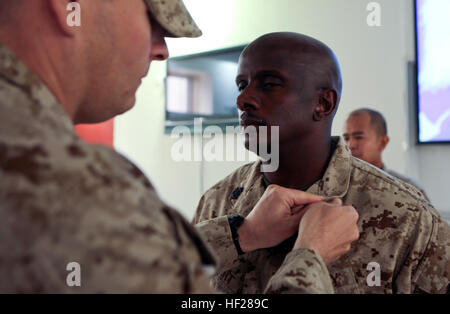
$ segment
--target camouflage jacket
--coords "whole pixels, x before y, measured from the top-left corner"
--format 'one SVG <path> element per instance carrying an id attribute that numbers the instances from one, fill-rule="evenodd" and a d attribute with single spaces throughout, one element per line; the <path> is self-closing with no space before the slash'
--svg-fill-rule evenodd
<path id="1" fill-rule="evenodd" d="M 5 46 L 0 45 L 0 293 L 194 293 L 213 292 L 209 281 L 215 261 L 207 245 L 198 235 L 197 231 L 182 216 L 162 202 L 149 181 L 133 164 L 109 148 L 85 143 L 76 135 L 68 115 L 43 83 Z M 315 263 L 307 273 L 323 279 L 313 287 L 298 292 L 332 292 L 331 280 L 325 267 L 312 252 L 304 250 L 293 256 L 275 279 L 267 292 L 276 291 L 279 285 L 289 284 L 289 279 L 283 273 L 295 270 L 305 263 Z M 72 261 L 80 265 L 80 286 L 70 287 L 66 281 L 71 272 L 66 268 Z"/>
<path id="2" fill-rule="evenodd" d="M 309 188 L 308 192 L 329 197 L 341 197 L 344 203 L 353 205 L 360 215 L 358 223 L 361 238 L 352 244 L 351 250 L 336 261 L 328 266 L 336 293 L 444 293 L 448 289 L 450 274 L 450 228 L 431 205 L 425 201 L 421 193 L 410 185 L 404 185 L 401 181 L 362 161 L 351 156 L 342 139 L 332 138 L 337 142 L 337 147 L 322 179 Z M 226 215 L 240 214 L 246 217 L 263 194 L 265 187 L 259 161 L 242 167 L 217 184 L 205 193 L 199 203 L 194 223 L 215 218 L 219 225 Z M 276 247 L 254 251 L 238 256 L 231 248 L 228 256 L 223 255 L 221 263 L 227 265 L 214 279 L 214 286 L 229 293 L 260 293 L 273 273 L 277 270 L 294 245 L 295 236 Z M 215 250 L 224 250 L 217 246 Z"/>
<path id="3" fill-rule="evenodd" d="M 426 201 L 431 202 L 423 187 L 412 179 L 393 170 L 386 167 L 383 167 L 382 170 L 406 183 L 411 185 L 418 189 L 423 195 Z"/>

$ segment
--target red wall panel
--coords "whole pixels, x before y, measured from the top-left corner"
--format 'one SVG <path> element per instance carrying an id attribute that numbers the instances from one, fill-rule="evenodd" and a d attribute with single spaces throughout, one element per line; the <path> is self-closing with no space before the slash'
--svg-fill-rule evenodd
<path id="1" fill-rule="evenodd" d="M 114 119 L 101 123 L 97 124 L 84 124 L 75 126 L 75 129 L 78 135 L 84 140 L 89 143 L 95 144 L 99 144 L 107 146 L 113 148 L 114 144 L 113 131 L 114 133 Z"/>

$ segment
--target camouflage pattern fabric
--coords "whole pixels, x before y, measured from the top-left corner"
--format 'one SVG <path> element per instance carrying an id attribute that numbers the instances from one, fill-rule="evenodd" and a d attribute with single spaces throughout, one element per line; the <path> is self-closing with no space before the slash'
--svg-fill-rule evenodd
<path id="1" fill-rule="evenodd" d="M 412 186 L 403 183 L 396 178 L 363 161 L 352 157 L 342 138 L 333 138 L 337 147 L 322 179 L 309 188 L 308 192 L 329 197 L 341 197 L 345 204 L 353 205 L 359 213 L 358 227 L 360 232 L 360 239 L 353 243 L 350 251 L 328 266 L 336 293 L 445 293 L 449 287 L 450 269 L 450 228 L 435 209 L 423 197 L 422 193 Z M 224 252 L 219 258 L 222 267 L 214 278 L 214 287 L 230 293 L 261 293 L 272 276 L 286 260 L 286 256 L 291 250 L 295 242 L 296 236 L 275 247 L 250 252 L 238 257 L 232 249 L 221 244 L 215 247 L 210 243 L 215 250 Z M 199 223 L 205 220 L 216 219 L 218 223 L 226 216 L 237 214 L 247 216 L 264 192 L 265 187 L 259 161 L 242 167 L 221 181 L 205 193 L 200 201 L 193 223 Z M 374 269 L 366 267 L 373 261 L 379 264 L 380 286 L 369 286 L 367 279 Z M 307 287 L 311 282 L 303 282 L 303 273 L 293 273 L 289 274 L 298 286 Z M 278 290 L 289 289 L 282 285 Z"/>
<path id="2" fill-rule="evenodd" d="M 66 112 L 47 88 L 6 46 L 0 44 L 0 269 L 0 293 L 214 293 L 209 280 L 214 271 L 215 259 L 206 243 L 183 217 L 161 201 L 151 184 L 139 169 L 126 159 L 109 148 L 87 144 L 78 137 Z M 291 290 L 304 293 L 314 292 L 333 293 L 329 275 L 323 263 L 311 251 L 303 250 L 292 256 L 291 260 L 314 265 L 308 269 L 308 275 L 319 278 L 313 287 Z M 65 281 L 69 273 L 66 268 L 73 261 L 81 266 L 81 287 L 69 287 Z M 280 286 L 289 285 L 290 278 L 282 275 L 299 267 L 290 264 L 280 270 L 283 274 L 276 277 L 266 292 L 275 292 Z M 209 226 L 216 227 L 213 220 Z"/>
<path id="3" fill-rule="evenodd" d="M 426 201 L 431 202 L 423 187 L 413 180 L 413 179 L 399 173 L 393 170 L 386 167 L 385 166 L 382 170 L 386 172 L 392 176 L 397 178 L 402 181 L 413 186 L 419 190 L 422 194 Z"/>
<path id="4" fill-rule="evenodd" d="M 0 254 L 0 293 L 55 293 L 79 292 L 108 293 L 159 292 L 194 293 L 211 291 L 210 278 L 204 268 L 214 265 L 212 256 L 192 226 L 159 199 L 151 184 L 133 164 L 109 148 L 87 144 L 77 137 L 70 120 L 61 106 L 40 80 L 34 75 L 4 46 L 0 45 Z M 81 287 L 68 287 L 66 283 L 66 264 L 77 261 L 81 267 Z"/>
<path id="5" fill-rule="evenodd" d="M 147 6 L 152 15 L 165 30 L 173 37 L 198 37 L 202 35 L 201 31 L 186 8 L 182 0 L 144 0 Z"/>
<path id="6" fill-rule="evenodd" d="M 280 268 L 280 265 L 269 274 L 266 281 L 261 285 L 257 293 L 269 293 L 274 294 L 287 293 L 291 294 L 298 293 L 326 293 L 330 294 L 334 292 L 330 276 L 326 266 L 321 257 L 311 250 L 302 249 L 288 253 L 284 260 L 283 264 Z M 224 274 L 223 280 L 226 282 L 232 281 L 234 275 L 239 276 L 245 276 L 245 272 L 232 274 L 226 270 L 233 268 L 240 263 L 240 258 L 233 242 L 227 215 L 213 219 L 204 221 L 196 225 L 197 229 L 215 253 L 219 262 L 216 274 Z M 246 291 L 239 289 L 231 291 L 225 286 L 216 285 L 216 289 L 229 293 L 241 293 Z M 232 277 L 227 277 L 228 273 Z"/>

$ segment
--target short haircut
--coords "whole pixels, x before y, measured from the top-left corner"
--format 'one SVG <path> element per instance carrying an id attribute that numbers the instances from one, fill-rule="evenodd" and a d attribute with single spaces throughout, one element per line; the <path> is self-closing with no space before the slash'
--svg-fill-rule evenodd
<path id="1" fill-rule="evenodd" d="M 367 113 L 370 117 L 371 124 L 372 128 L 376 131 L 377 135 L 380 136 L 387 135 L 387 124 L 385 119 L 383 115 L 379 112 L 375 110 L 367 108 L 362 108 L 352 112 L 349 116 L 356 116 L 361 115 Z"/>

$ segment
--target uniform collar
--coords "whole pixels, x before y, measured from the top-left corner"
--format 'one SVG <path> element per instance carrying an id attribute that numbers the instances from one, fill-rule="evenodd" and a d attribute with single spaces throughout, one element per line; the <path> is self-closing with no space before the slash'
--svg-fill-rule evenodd
<path id="1" fill-rule="evenodd" d="M 329 197 L 342 197 L 348 193 L 351 171 L 352 156 L 342 137 L 332 137 L 332 140 L 335 144 L 336 148 L 328 165 L 323 177 L 306 190 L 308 192 Z M 252 172 L 256 176 L 250 176 L 245 185 L 246 186 L 252 186 L 256 184 L 259 187 L 264 187 L 264 179 L 260 170 L 261 164 L 261 160 L 255 164 L 255 167 Z"/>
<path id="2" fill-rule="evenodd" d="M 74 133 L 73 123 L 61 105 L 43 82 L 5 45 L 0 42 L 0 79 L 4 80 L 10 84 L 20 89 L 31 101 L 30 111 L 34 115 L 38 115 L 47 119 L 45 120 L 51 119 L 52 126 L 57 125 L 67 131 Z M 29 107 L 29 102 L 25 104 Z"/>
<path id="3" fill-rule="evenodd" d="M 332 140 L 336 142 L 336 148 L 325 173 L 321 180 L 320 180 L 307 190 L 308 192 L 330 197 L 336 197 L 343 198 L 347 193 L 349 188 L 351 175 L 351 170 L 352 158 L 353 158 L 342 137 L 333 137 Z"/>
<path id="4" fill-rule="evenodd" d="M 336 148 L 324 174 L 322 178 L 306 190 L 310 193 L 327 197 L 335 197 L 342 198 L 348 193 L 352 171 L 352 156 L 342 137 L 331 137 L 334 143 Z M 245 177 L 241 178 L 239 188 L 233 192 L 239 191 L 237 197 L 231 197 L 231 206 L 235 208 L 242 216 L 247 216 L 263 194 L 265 190 L 263 175 L 261 171 L 261 161 L 257 161 L 251 166 L 248 172 L 245 173 Z"/>

